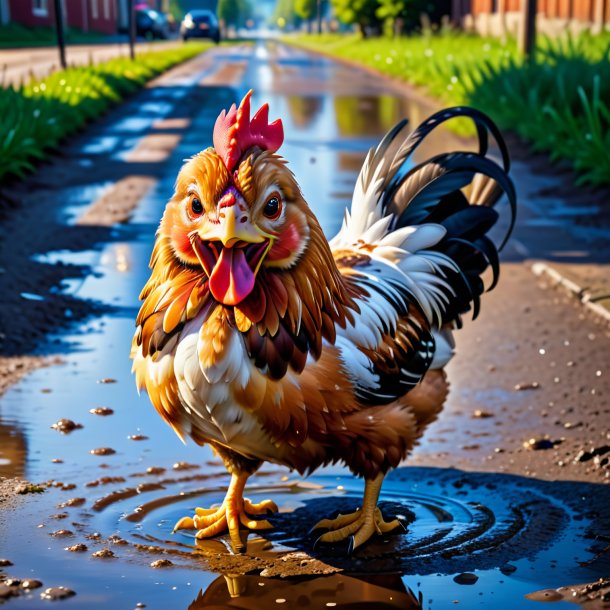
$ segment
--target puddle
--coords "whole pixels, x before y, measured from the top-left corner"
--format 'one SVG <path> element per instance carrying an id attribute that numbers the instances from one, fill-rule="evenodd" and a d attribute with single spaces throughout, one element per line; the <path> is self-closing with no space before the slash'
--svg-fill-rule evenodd
<path id="1" fill-rule="evenodd" d="M 26 496 L 21 510 L 0 512 L 1 554 L 15 565 L 0 568 L 5 575 L 40 580 L 46 588 L 64 586 L 77 594 L 57 603 L 74 608 L 135 608 L 139 602 L 149 608 L 264 608 L 448 608 L 449 604 L 510 610 L 538 606 L 524 595 L 576 582 L 589 582 L 610 571 L 597 555 L 597 542 L 590 538 L 601 507 L 610 504 L 607 488 L 575 483 L 548 483 L 504 475 L 465 473 L 452 469 L 404 468 L 389 475 L 380 500 L 386 516 L 399 515 L 408 532 L 380 538 L 348 560 L 338 549 L 312 551 L 314 538 L 304 534 L 320 517 L 357 508 L 363 486 L 339 467 L 326 469 L 304 481 L 269 465 L 252 479 L 246 494 L 255 502 L 271 496 L 281 508 L 271 519 L 276 529 L 263 539 L 251 537 L 245 557 L 229 555 L 223 538 L 198 544 L 188 532 L 171 533 L 174 523 L 197 507 L 220 503 L 229 479 L 208 448 L 181 444 L 144 397 L 138 398 L 130 371 L 129 351 L 139 290 L 149 276 L 147 267 L 155 228 L 183 158 L 207 144 L 216 113 L 205 107 L 170 158 L 159 183 L 137 210 L 130 224 L 113 232 L 114 243 L 84 252 L 55 251 L 39 257 L 40 262 L 89 265 L 93 272 L 64 286 L 73 296 L 112 305 L 113 312 L 75 325 L 70 333 L 51 337 L 73 347 L 62 365 L 37 371 L 3 397 L 0 415 L 0 474 L 52 482 L 43 495 Z M 269 100 L 272 118 L 282 115 L 287 136 L 282 151 L 328 235 L 338 230 L 359 168 L 368 148 L 404 113 L 419 121 L 418 111 L 363 75 L 354 77 L 349 69 L 322 59 L 306 60 L 299 54 L 271 66 L 274 54 L 258 46 L 255 59 L 248 67 L 237 99 L 251 86 L 257 87 L 253 107 Z M 46 608 L 37 590 L 8 601 L 7 608 Z M 278 570 L 278 565 L 301 571 L 298 579 L 267 578 L 252 572 Z M 310 77 L 317 83 L 305 98 L 288 90 L 296 75 L 300 83 Z M 50 427 L 63 418 L 83 425 L 65 436 Z M 112 136 L 100 136 L 91 146 L 114 147 Z M 122 123 L 120 130 L 135 131 L 135 123 Z M 229 60 L 243 62 L 244 54 L 233 54 Z M 508 398 L 500 393 L 489 398 L 501 402 Z M 334 82 L 341 92 L 332 94 Z"/>

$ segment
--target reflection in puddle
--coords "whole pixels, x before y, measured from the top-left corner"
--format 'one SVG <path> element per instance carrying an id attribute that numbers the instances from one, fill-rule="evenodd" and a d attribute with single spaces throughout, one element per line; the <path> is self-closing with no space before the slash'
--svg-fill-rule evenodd
<path id="1" fill-rule="evenodd" d="M 27 452 L 27 443 L 25 435 L 17 426 L 7 421 L 0 420 L 0 477 L 24 477 Z"/>
<path id="2" fill-rule="evenodd" d="M 196 599 L 188 606 L 189 610 L 232 608 L 247 610 L 258 610 L 265 608 L 285 607 L 290 609 L 305 608 L 325 610 L 328 608 L 386 610 L 394 609 L 417 610 L 423 608 L 422 599 L 417 600 L 412 591 L 405 587 L 399 574 L 388 574 L 361 576 L 356 577 L 345 574 L 338 574 L 315 578 L 277 580 L 273 581 L 256 576 L 226 574 L 214 580 L 205 591 L 200 591 Z"/>

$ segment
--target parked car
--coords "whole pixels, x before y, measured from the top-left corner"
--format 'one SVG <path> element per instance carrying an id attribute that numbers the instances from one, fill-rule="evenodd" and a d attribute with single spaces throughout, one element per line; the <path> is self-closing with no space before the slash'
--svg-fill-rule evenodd
<path id="1" fill-rule="evenodd" d="M 149 39 L 167 39 L 169 36 L 169 24 L 166 15 L 157 11 L 150 9 L 140 9 L 135 12 L 136 30 L 136 35 Z"/>
<path id="2" fill-rule="evenodd" d="M 186 14 L 180 28 L 180 35 L 185 42 L 191 38 L 208 38 L 217 43 L 220 41 L 220 31 L 218 21 L 214 12 L 203 10 L 193 10 Z"/>

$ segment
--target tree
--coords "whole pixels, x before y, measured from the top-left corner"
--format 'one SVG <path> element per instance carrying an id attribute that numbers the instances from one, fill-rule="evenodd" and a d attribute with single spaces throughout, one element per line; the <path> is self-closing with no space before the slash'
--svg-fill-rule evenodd
<path id="1" fill-rule="evenodd" d="M 299 19 L 295 11 L 294 0 L 278 0 L 272 17 L 273 23 L 283 29 L 288 26 L 293 26 L 298 19 Z"/>
<path id="2" fill-rule="evenodd" d="M 308 30 L 311 34 L 311 22 L 316 14 L 317 10 L 317 0 L 295 0 L 294 5 L 294 12 L 300 17 L 304 20 L 308 22 Z"/>
<path id="3" fill-rule="evenodd" d="M 245 25 L 246 21 L 252 17 L 252 6 L 249 0 L 219 0 L 218 2 L 217 13 L 220 20 L 224 23 L 225 27 L 230 25 L 235 27 L 239 27 Z"/>
<path id="4" fill-rule="evenodd" d="M 401 23 L 405 17 L 408 9 L 408 5 L 412 3 L 407 0 L 379 0 L 379 6 L 376 11 L 376 16 L 387 23 L 388 22 L 392 22 L 392 29 L 395 36 L 399 35 L 401 30 Z"/>
<path id="5" fill-rule="evenodd" d="M 367 27 L 379 28 L 379 19 L 376 14 L 378 6 L 378 0 L 332 0 L 332 4 L 335 10 L 335 14 L 340 21 L 346 24 L 357 24 L 363 36 L 367 35 Z"/>

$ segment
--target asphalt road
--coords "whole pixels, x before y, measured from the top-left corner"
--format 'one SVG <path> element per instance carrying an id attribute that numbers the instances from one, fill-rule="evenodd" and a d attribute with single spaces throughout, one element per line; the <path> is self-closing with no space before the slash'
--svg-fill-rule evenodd
<path id="1" fill-rule="evenodd" d="M 340 64 L 272 43 L 219 48 L 167 74 L 85 133 L 66 144 L 59 157 L 9 192 L 17 207 L 5 213 L 0 224 L 0 289 L 3 293 L 0 366 L 9 379 L 42 363 L 37 356 L 59 355 L 63 363 L 36 370 L 0 397 L 0 474 L 54 482 L 43 496 L 19 498 L 13 511 L 0 509 L 1 552 L 15 563 L 10 574 L 37 577 L 47 585 L 69 585 L 90 608 L 145 601 L 150 608 L 186 607 L 201 587 L 212 591 L 216 576 L 205 569 L 193 577 L 191 552 L 179 554 L 188 537 L 166 544 L 172 524 L 197 486 L 215 502 L 226 480 L 209 450 L 180 444 L 142 396 L 138 401 L 129 369 L 128 354 L 139 291 L 148 275 L 147 265 L 156 227 L 182 160 L 209 145 L 216 114 L 254 88 L 253 109 L 268 100 L 271 119 L 282 117 L 287 137 L 281 150 L 329 237 L 338 229 L 364 155 L 395 122 L 406 115 L 417 125 L 433 108 L 398 85 Z M 606 537 L 609 525 L 597 519 L 590 506 L 564 508 L 557 496 L 608 497 L 608 469 L 603 448 L 609 444 L 610 351 L 608 327 L 566 295 L 540 283 L 531 271 L 532 260 L 572 256 L 595 265 L 606 256 L 608 227 L 599 224 L 588 233 L 578 213 L 552 214 L 568 205 L 553 193 L 555 207 L 547 206 L 538 181 L 553 181 L 551 176 L 520 161 L 515 169 L 522 198 L 519 224 L 505 253 L 501 284 L 483 299 L 482 316 L 457 333 L 457 354 L 449 369 L 452 391 L 445 410 L 406 464 L 417 465 L 408 488 L 413 497 L 436 482 L 435 468 L 460 468 L 450 486 L 456 522 L 478 502 L 503 519 L 497 500 L 502 494 L 502 479 L 480 486 L 467 479 L 470 471 L 514 475 L 511 484 L 522 490 L 559 479 L 572 482 L 548 495 L 549 520 L 560 524 L 552 534 L 557 540 L 577 522 L 573 555 L 565 550 L 560 565 L 523 539 L 517 578 L 482 565 L 478 587 L 456 587 L 450 568 L 400 582 L 422 582 L 423 595 L 444 609 L 454 600 L 496 609 L 522 607 L 524 593 L 596 578 L 603 553 L 582 572 L 576 568 L 589 559 L 583 540 L 585 521 Z M 301 507 L 316 494 L 342 494 L 352 483 L 339 468 L 313 478 L 314 487 L 287 487 L 285 472 L 258 478 L 258 485 L 272 489 L 286 512 Z M 442 147 L 468 146 L 443 132 L 420 155 L 434 154 Z M 148 564 L 169 552 L 178 566 L 162 578 Z M 63 417 L 85 426 L 65 436 L 49 427 Z M 89 546 L 84 561 L 67 551 L 64 536 Z M 109 548 L 120 558 L 114 563 L 90 557 L 90 553 Z M 93 416 L 88 410 L 102 406 L 114 409 L 111 417 Z M 412 531 L 432 526 L 417 511 Z M 204 557 L 222 555 L 222 546 L 202 549 Z M 152 498 L 146 518 L 139 519 L 141 501 Z M 129 543 L 114 546 L 112 534 Z M 465 484 L 471 494 L 460 504 Z M 28 608 L 45 605 L 36 597 Z M 54 508 L 72 497 L 80 501 Z M 520 512 L 521 523 L 531 518 Z"/>

